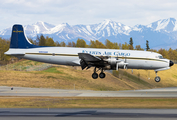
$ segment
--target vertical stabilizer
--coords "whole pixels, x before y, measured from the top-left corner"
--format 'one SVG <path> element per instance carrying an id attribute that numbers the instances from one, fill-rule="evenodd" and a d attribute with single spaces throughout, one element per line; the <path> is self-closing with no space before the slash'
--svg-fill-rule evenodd
<path id="1" fill-rule="evenodd" d="M 23 27 L 22 25 L 14 25 L 12 29 L 12 33 L 11 37 L 10 48 L 24 49 L 27 48 L 34 48 L 39 47 L 34 45 L 26 38 Z"/>

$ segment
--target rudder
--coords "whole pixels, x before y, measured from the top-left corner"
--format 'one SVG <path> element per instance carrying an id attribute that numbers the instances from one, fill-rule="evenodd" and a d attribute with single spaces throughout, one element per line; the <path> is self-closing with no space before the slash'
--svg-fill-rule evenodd
<path id="1" fill-rule="evenodd" d="M 10 44 L 10 48 L 19 48 L 23 49 L 30 48 L 35 48 L 39 46 L 36 46 L 30 43 L 28 39 L 26 38 L 23 28 L 23 27 L 24 26 L 20 25 L 17 24 L 13 26 L 12 31 L 11 40 Z"/>

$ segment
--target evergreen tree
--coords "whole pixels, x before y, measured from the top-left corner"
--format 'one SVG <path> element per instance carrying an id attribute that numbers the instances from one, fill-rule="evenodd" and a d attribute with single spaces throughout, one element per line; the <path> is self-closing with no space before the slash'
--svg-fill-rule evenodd
<path id="1" fill-rule="evenodd" d="M 129 45 L 129 49 L 132 50 L 133 50 L 133 40 L 131 36 L 130 38 Z"/>
<path id="2" fill-rule="evenodd" d="M 150 48 L 149 45 L 149 41 L 147 39 L 146 42 L 146 50 L 147 52 Z"/>

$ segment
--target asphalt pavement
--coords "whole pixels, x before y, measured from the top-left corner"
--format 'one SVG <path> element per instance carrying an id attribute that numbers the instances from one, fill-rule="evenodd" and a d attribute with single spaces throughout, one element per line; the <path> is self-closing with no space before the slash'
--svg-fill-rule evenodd
<path id="1" fill-rule="evenodd" d="M 34 109 L 8 108 L 0 108 L 0 120 L 29 120 L 33 119 L 38 120 L 176 120 L 177 118 L 177 109 L 72 109 Z M 5 86 L 0 86 L 0 96 L 39 96 L 60 97 L 78 97 L 76 96 L 87 97 L 172 97 L 176 98 L 177 96 L 177 87 L 163 88 L 154 89 L 140 90 L 115 91 L 102 91 L 80 90 L 65 90 L 59 89 L 37 88 L 15 87 L 14 86 L 12 91 L 11 87 Z"/>
<path id="2" fill-rule="evenodd" d="M 22 109 L 16 108 L 12 109 L 6 108 L 2 108 L 4 109 L 0 109 L 0 120 L 25 120 L 31 119 L 40 120 L 121 120 L 119 119 L 124 120 L 176 120 L 177 118 L 177 109 Z"/>
<path id="3" fill-rule="evenodd" d="M 101 91 L 83 90 L 68 90 L 58 89 L 40 88 L 35 88 L 17 87 L 13 87 L 13 90 L 11 90 L 11 87 L 5 86 L 0 86 L 0 96 L 41 96 L 58 97 L 172 97 L 176 98 L 177 96 L 177 87 L 163 88 L 154 89 L 138 90 L 134 90 L 116 91 Z"/>

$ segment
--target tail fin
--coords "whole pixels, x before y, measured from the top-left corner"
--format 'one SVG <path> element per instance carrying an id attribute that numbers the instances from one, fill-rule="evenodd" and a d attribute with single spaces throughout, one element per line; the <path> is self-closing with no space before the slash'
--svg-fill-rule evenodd
<path id="1" fill-rule="evenodd" d="M 34 48 L 39 47 L 34 45 L 26 38 L 23 28 L 23 26 L 21 25 L 14 25 L 12 29 L 12 33 L 11 37 L 10 48 L 20 48 L 18 49 L 22 48 L 20 49 L 30 48 Z"/>

